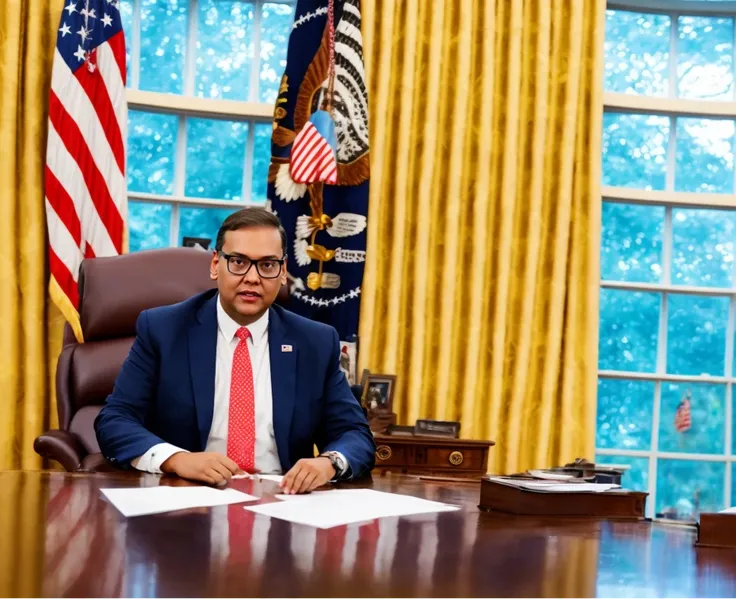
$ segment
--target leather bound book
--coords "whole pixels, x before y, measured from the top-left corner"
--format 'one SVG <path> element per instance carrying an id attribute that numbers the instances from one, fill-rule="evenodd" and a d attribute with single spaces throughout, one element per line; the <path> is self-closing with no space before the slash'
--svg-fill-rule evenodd
<path id="1" fill-rule="evenodd" d="M 486 477 L 481 482 L 481 488 L 479 508 L 485 511 L 499 512 L 518 515 L 551 516 L 573 516 L 603 519 L 645 519 L 646 500 L 648 493 L 631 491 L 615 488 L 602 492 L 586 490 L 594 487 L 573 483 L 553 485 L 547 488 L 541 485 L 536 488 L 523 488 L 527 481 L 500 482 L 493 477 Z M 567 488 L 578 485 L 579 490 L 567 490 Z M 559 490 L 563 485 L 566 490 Z"/>

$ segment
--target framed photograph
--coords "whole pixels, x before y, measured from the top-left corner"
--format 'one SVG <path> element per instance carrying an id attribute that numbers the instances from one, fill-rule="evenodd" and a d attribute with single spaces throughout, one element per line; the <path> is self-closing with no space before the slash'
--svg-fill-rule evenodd
<path id="1" fill-rule="evenodd" d="M 371 413 L 385 413 L 390 414 L 392 411 L 394 390 L 396 379 L 396 375 L 373 374 L 364 372 L 364 380 L 362 392 L 362 402 L 364 407 Z"/>
<path id="2" fill-rule="evenodd" d="M 340 341 L 340 368 L 345 374 L 348 382 L 351 386 L 357 384 L 357 341 Z"/>

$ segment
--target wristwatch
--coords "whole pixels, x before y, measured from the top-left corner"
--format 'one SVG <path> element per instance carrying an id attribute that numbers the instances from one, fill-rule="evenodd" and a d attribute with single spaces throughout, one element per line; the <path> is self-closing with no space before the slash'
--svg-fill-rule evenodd
<path id="1" fill-rule="evenodd" d="M 336 451 L 328 451 L 320 454 L 319 457 L 323 457 L 329 459 L 332 465 L 335 470 L 335 476 L 334 480 L 341 478 L 345 473 L 347 469 L 347 464 L 345 459 L 343 455 Z"/>

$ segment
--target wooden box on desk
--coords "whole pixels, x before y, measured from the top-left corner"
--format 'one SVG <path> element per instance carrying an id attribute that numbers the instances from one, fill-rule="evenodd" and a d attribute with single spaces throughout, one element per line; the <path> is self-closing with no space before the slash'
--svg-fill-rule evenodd
<path id="1" fill-rule="evenodd" d="M 517 488 L 485 478 L 481 481 L 480 508 L 485 511 L 494 511 L 518 515 L 553 516 L 576 516 L 609 519 L 644 519 L 647 493 L 621 490 L 602 493 L 590 492 L 571 493 L 567 492 L 541 492 Z"/>
<path id="2" fill-rule="evenodd" d="M 696 544 L 700 546 L 723 547 L 736 547 L 736 514 L 730 513 L 701 513 Z"/>
<path id="3" fill-rule="evenodd" d="M 468 477 L 475 477 L 479 478 L 487 473 L 488 455 L 490 447 L 494 445 L 494 441 L 478 441 L 447 438 L 437 436 L 391 435 L 374 434 L 376 446 L 376 471 L 380 473 L 389 471 L 402 473 Z"/>

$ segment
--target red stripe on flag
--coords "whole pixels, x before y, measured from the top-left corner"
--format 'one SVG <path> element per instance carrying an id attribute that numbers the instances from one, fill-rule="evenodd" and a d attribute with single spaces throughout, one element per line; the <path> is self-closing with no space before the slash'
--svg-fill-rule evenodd
<path id="1" fill-rule="evenodd" d="M 311 182 L 316 180 L 315 176 L 317 168 L 317 163 L 311 160 L 299 174 L 298 179 L 296 177 L 295 179 L 298 183 Z"/>
<path id="2" fill-rule="evenodd" d="M 50 90 L 49 117 L 68 151 L 75 159 L 78 164 L 83 175 L 86 186 L 100 218 L 108 232 L 117 252 L 122 254 L 122 245 L 124 225 L 121 215 L 110 194 L 105 180 L 98 169 L 87 145 L 76 123 L 69 115 L 64 108 L 53 90 Z"/>
<path id="3" fill-rule="evenodd" d="M 53 246 L 49 243 L 49 269 L 51 274 L 56 280 L 60 287 L 70 300 L 75 309 L 78 309 L 79 301 L 78 289 L 77 284 L 68 268 L 67 268 L 54 251 Z"/>
<path id="4" fill-rule="evenodd" d="M 331 148 L 325 143 L 323 147 L 318 148 L 314 157 L 310 162 L 301 178 L 304 181 L 313 181 L 318 180 L 318 175 L 321 170 L 321 166 L 325 158 L 331 154 Z"/>
<path id="5" fill-rule="evenodd" d="M 319 168 L 320 174 L 324 172 L 324 170 L 332 165 L 334 161 L 332 150 L 327 144 L 321 154 L 318 161 Z"/>
<path id="6" fill-rule="evenodd" d="M 70 233 L 78 247 L 81 247 L 81 223 L 78 216 L 72 199 L 48 166 L 45 167 L 45 191 L 46 197 L 52 207 L 65 227 Z"/>
<path id="7" fill-rule="evenodd" d="M 295 162 L 302 158 L 313 144 L 315 140 L 319 138 L 319 134 L 316 128 L 310 123 L 308 123 L 294 142 L 293 155 Z"/>
<path id="8" fill-rule="evenodd" d="M 293 170 L 293 179 L 297 182 L 302 182 L 309 179 L 305 174 L 308 173 L 313 169 L 315 157 L 320 153 L 320 143 L 321 139 L 316 139 L 309 147 L 304 157 Z"/>
<path id="9" fill-rule="evenodd" d="M 122 77 L 123 86 L 125 86 L 127 77 L 127 72 L 125 58 L 126 56 L 125 41 L 123 32 L 122 31 L 109 38 L 107 42 L 112 51 L 119 68 L 121 77 Z"/>
<path id="10" fill-rule="evenodd" d="M 333 184 L 337 183 L 337 168 L 333 164 L 331 170 L 327 170 L 323 172 L 322 180 L 328 183 Z"/>
<path id="11" fill-rule="evenodd" d="M 85 249 L 84 256 L 85 259 L 92 259 L 96 257 L 95 253 L 89 241 L 87 241 L 85 245 Z"/>
<path id="12" fill-rule="evenodd" d="M 83 67 L 77 69 L 74 74 L 89 98 L 99 119 L 121 173 L 125 172 L 124 155 L 124 144 L 116 114 L 103 79 L 98 69 L 91 72 L 88 68 Z"/>
<path id="13" fill-rule="evenodd" d="M 308 123 L 304 130 L 300 133 L 299 137 L 295 140 L 292 157 L 295 163 L 302 157 L 306 149 L 310 147 L 315 139 L 318 137 L 318 132 L 314 126 L 310 123 Z"/>

